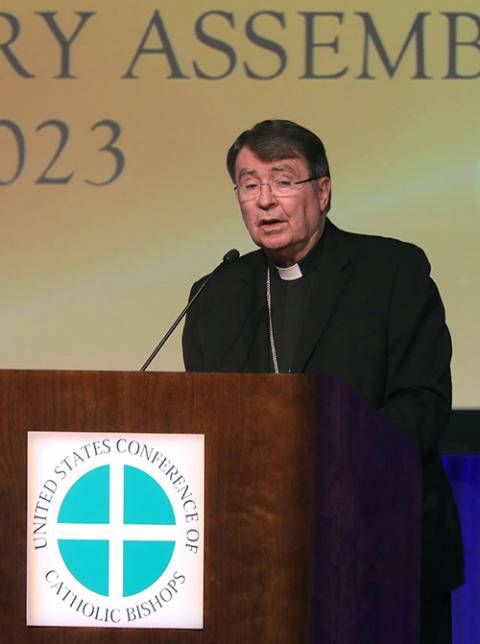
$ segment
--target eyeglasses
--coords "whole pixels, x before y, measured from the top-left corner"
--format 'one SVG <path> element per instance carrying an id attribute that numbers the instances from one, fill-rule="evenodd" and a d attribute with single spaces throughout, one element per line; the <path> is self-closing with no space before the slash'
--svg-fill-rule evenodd
<path id="1" fill-rule="evenodd" d="M 294 181 L 283 178 L 276 178 L 269 182 L 261 182 L 257 179 L 253 177 L 246 177 L 238 184 L 233 187 L 236 192 L 239 202 L 244 202 L 258 198 L 261 192 L 261 186 L 269 186 L 273 196 L 278 197 L 294 197 L 303 184 L 315 180 L 322 178 L 318 176 L 313 176 L 303 180 Z"/>

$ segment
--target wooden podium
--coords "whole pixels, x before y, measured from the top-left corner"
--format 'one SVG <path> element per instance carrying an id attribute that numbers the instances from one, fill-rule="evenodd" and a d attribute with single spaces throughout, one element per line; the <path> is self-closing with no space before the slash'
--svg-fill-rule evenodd
<path id="1" fill-rule="evenodd" d="M 314 642 L 325 644 L 413 644 L 418 641 L 420 526 L 419 462 L 413 445 L 335 380 L 307 375 L 213 374 L 32 371 L 0 371 L 0 563 L 0 625 L 2 642 L 154 644 L 300 644 Z M 198 631 L 100 628 L 26 627 L 25 622 L 26 484 L 27 434 L 28 430 L 164 433 L 200 433 L 206 436 L 205 541 L 205 629 Z"/>

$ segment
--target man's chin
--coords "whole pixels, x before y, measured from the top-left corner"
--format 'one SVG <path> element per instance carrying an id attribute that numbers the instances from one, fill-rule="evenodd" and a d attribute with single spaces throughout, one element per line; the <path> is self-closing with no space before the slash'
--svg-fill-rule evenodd
<path id="1" fill-rule="evenodd" d="M 285 250 L 289 247 L 291 243 L 291 239 L 287 238 L 283 235 L 268 234 L 261 237 L 256 243 L 267 252 L 272 252 Z"/>
<path id="2" fill-rule="evenodd" d="M 295 255 L 290 244 L 258 244 L 273 263 L 278 266 L 288 266 L 295 263 Z"/>

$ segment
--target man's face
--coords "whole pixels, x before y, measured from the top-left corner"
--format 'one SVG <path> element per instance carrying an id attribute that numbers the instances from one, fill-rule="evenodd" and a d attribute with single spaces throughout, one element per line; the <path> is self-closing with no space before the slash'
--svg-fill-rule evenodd
<path id="1" fill-rule="evenodd" d="M 289 158 L 276 161 L 262 161 L 247 147 L 243 147 L 237 156 L 235 170 L 236 184 L 248 177 L 254 178 L 262 183 L 259 195 L 253 199 L 246 201 L 240 200 L 240 207 L 244 222 L 253 241 L 265 250 L 268 256 L 279 266 L 288 266 L 297 263 L 310 251 L 322 235 L 325 223 L 325 214 L 330 192 L 330 181 L 327 177 L 300 185 L 293 196 L 274 196 L 268 184 L 275 179 L 284 179 L 288 181 L 300 181 L 310 177 L 310 171 L 305 161 L 301 158 Z"/>

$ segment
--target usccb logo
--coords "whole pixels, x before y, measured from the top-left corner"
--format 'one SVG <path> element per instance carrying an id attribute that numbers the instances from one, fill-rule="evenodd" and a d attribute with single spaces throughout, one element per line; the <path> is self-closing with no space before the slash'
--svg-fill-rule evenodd
<path id="1" fill-rule="evenodd" d="M 64 432 L 29 432 L 29 446 L 27 588 L 27 624 L 32 625 L 185 628 L 203 628 L 203 516 L 204 454 L 203 435 L 88 434 Z"/>

